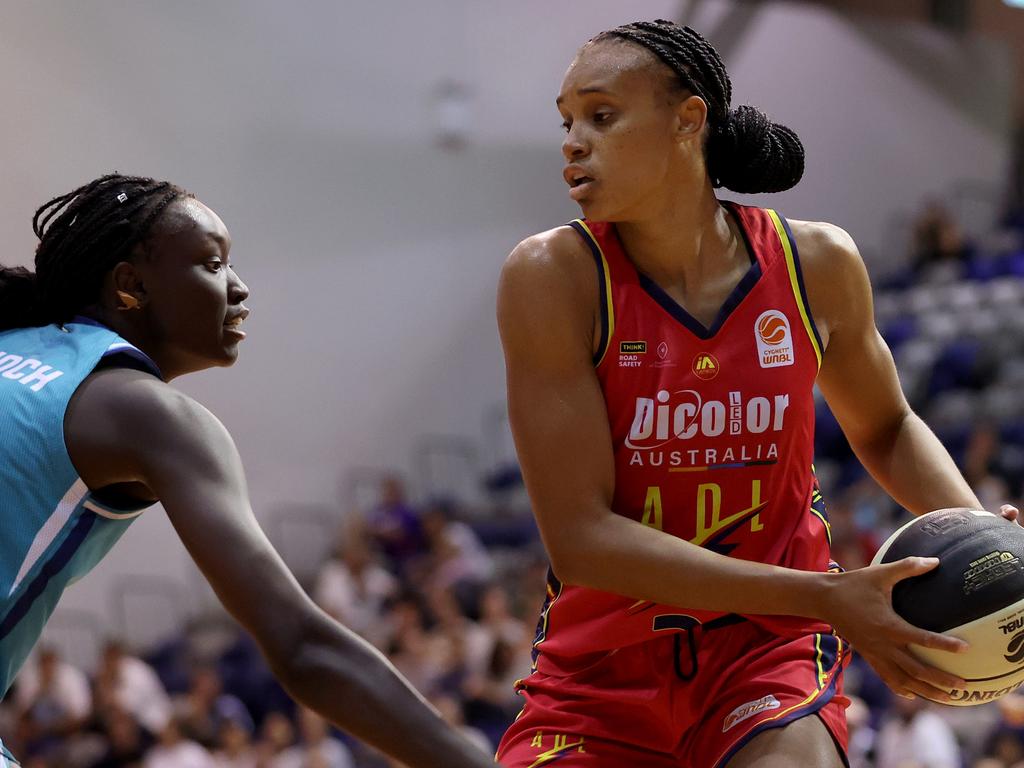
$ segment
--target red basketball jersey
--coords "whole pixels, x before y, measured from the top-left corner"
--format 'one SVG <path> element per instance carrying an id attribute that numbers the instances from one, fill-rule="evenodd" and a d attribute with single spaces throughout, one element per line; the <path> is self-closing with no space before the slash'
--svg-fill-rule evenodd
<path id="1" fill-rule="evenodd" d="M 814 415 L 813 388 L 823 348 L 809 311 L 796 246 L 786 221 L 773 211 L 725 203 L 743 232 L 751 267 L 724 304 L 711 327 L 705 328 L 629 261 L 613 224 L 578 220 L 571 224 L 590 246 L 598 266 L 603 330 L 595 366 L 604 394 L 615 453 L 615 492 L 612 508 L 618 514 L 728 556 L 811 571 L 827 571 L 830 566 L 830 530 L 812 468 Z M 601 591 L 561 584 L 553 574 L 538 629 L 535 658 L 539 672 L 558 672 L 559 658 L 604 652 L 719 618 L 723 614 L 644 602 Z M 822 624 L 792 617 L 750 616 L 751 620 L 783 635 L 822 630 Z"/>

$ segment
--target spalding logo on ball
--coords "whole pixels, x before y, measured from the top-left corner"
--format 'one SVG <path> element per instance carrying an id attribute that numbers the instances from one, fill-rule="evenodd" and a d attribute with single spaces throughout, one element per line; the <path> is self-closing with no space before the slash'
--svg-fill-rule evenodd
<path id="1" fill-rule="evenodd" d="M 927 630 L 957 637 L 970 643 L 970 650 L 957 654 L 911 645 L 914 654 L 931 665 L 967 680 L 966 689 L 949 691 L 952 705 L 969 706 L 998 699 L 1024 683 L 1024 527 L 988 512 L 960 508 L 933 511 L 908 522 L 889 537 L 873 558 L 872 564 L 893 562 L 909 556 L 938 557 L 941 564 L 926 574 L 897 582 L 892 593 L 894 610 L 910 623 Z"/>

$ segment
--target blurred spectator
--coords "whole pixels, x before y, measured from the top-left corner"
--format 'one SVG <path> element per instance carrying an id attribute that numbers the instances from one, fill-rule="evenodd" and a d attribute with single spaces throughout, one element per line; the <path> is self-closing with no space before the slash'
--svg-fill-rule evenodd
<path id="1" fill-rule="evenodd" d="M 524 701 L 517 695 L 514 685 L 517 680 L 529 674 L 530 665 L 520 666 L 517 662 L 522 659 L 509 644 L 499 640 L 493 647 L 487 667 L 483 673 L 467 680 L 463 691 L 466 702 L 466 717 L 469 722 L 482 730 L 496 743 L 501 734 L 522 707 Z"/>
<path id="2" fill-rule="evenodd" d="M 964 475 L 978 494 L 984 508 L 991 510 L 996 509 L 1009 498 L 1011 494 L 1018 491 L 1021 478 L 1013 476 L 1017 473 L 1004 459 L 1004 452 L 998 426 L 988 423 L 981 423 L 972 430 L 966 448 L 963 469 Z M 1010 484 L 1016 484 L 1018 488 L 1013 488 Z"/>
<path id="3" fill-rule="evenodd" d="M 349 749 L 338 740 L 330 736 L 328 722 L 308 708 L 300 708 L 298 716 L 300 743 L 285 750 L 269 763 L 268 768 L 355 768 L 355 764 Z"/>
<path id="4" fill-rule="evenodd" d="M 366 530 L 370 538 L 381 550 L 394 566 L 397 572 L 403 572 L 407 563 L 424 550 L 424 539 L 419 518 L 415 510 L 406 500 L 404 488 L 400 479 L 396 476 L 389 476 L 382 481 L 380 502 L 366 514 L 364 522 Z"/>
<path id="5" fill-rule="evenodd" d="M 865 702 L 855 696 L 850 696 L 850 704 L 846 711 L 848 730 L 848 748 L 847 755 L 849 763 L 849 768 L 870 768 L 873 764 L 872 757 L 874 750 L 877 734 L 871 726 L 870 719 L 870 712 Z"/>
<path id="6" fill-rule="evenodd" d="M 435 589 L 427 595 L 429 607 L 434 619 L 435 625 L 430 635 L 435 655 L 450 672 L 458 666 L 464 674 L 482 672 L 486 667 L 493 642 L 489 632 L 477 623 L 466 616 L 452 592 L 441 589 Z"/>
<path id="7" fill-rule="evenodd" d="M 359 634 L 373 641 L 380 640 L 374 637 L 384 605 L 398 592 L 399 581 L 375 561 L 370 541 L 355 531 L 350 535 L 344 536 L 332 558 L 326 562 L 319 574 L 313 593 L 314 600 L 328 613 L 340 622 Z"/>
<path id="8" fill-rule="evenodd" d="M 21 719 L 21 732 L 25 757 L 39 754 L 49 756 L 61 750 L 62 738 L 73 734 L 90 718 L 92 702 L 89 684 L 85 674 L 61 659 L 55 649 L 43 645 L 37 652 L 35 662 L 25 665 L 18 677 L 18 683 L 14 697 Z"/>
<path id="9" fill-rule="evenodd" d="M 990 760 L 996 768 L 1015 768 L 1024 762 L 1024 695 L 1011 693 L 998 701 L 995 708 L 999 714 L 998 722 L 992 727 L 985 740 L 983 752 L 984 757 Z"/>
<path id="10" fill-rule="evenodd" d="M 106 739 L 106 746 L 98 758 L 89 764 L 89 768 L 137 768 L 142 765 L 142 759 L 149 745 L 150 740 L 138 723 L 129 713 L 114 704 L 104 711 L 102 723 L 102 732 Z"/>
<path id="11" fill-rule="evenodd" d="M 217 768 L 259 768 L 257 752 L 252 742 L 252 730 L 251 723 L 244 723 L 229 718 L 224 720 L 221 724 L 218 743 L 218 748 L 214 756 L 214 762 Z"/>
<path id="12" fill-rule="evenodd" d="M 281 712 L 274 711 L 268 714 L 264 720 L 260 731 L 261 737 L 256 747 L 258 768 L 271 768 L 274 764 L 276 757 L 292 746 L 295 740 L 295 730 L 289 718 Z"/>
<path id="13" fill-rule="evenodd" d="M 252 719 L 245 705 L 236 697 L 223 691 L 223 684 L 217 669 L 209 666 L 200 666 L 193 671 L 191 688 L 186 694 L 176 697 L 173 701 L 174 714 L 185 738 L 190 739 L 209 749 L 216 745 L 223 722 L 230 720 L 240 723 L 250 731 L 253 727 Z"/>
<path id="14" fill-rule="evenodd" d="M 882 727 L 877 739 L 876 768 L 961 768 L 960 750 L 950 726 L 921 698 L 908 699 L 894 696 L 892 711 Z"/>
<path id="15" fill-rule="evenodd" d="M 969 256 L 970 250 L 959 225 L 944 205 L 935 199 L 927 202 L 924 209 L 915 221 L 913 231 L 913 251 L 912 260 L 914 269 L 919 272 L 936 264 L 961 261 Z"/>
<path id="16" fill-rule="evenodd" d="M 180 723 L 172 717 L 167 723 L 160 735 L 159 741 L 147 754 L 143 764 L 143 768 L 215 768 L 215 764 L 209 752 L 197 743 L 184 737 Z"/>
<path id="17" fill-rule="evenodd" d="M 394 605 L 388 617 L 388 622 L 392 628 L 391 640 L 386 647 L 386 652 L 396 667 L 418 690 L 428 692 L 434 690 L 435 685 L 445 671 L 445 660 L 437 655 L 436 648 L 426 630 L 426 620 L 423 612 L 416 600 L 409 595 Z"/>
<path id="18" fill-rule="evenodd" d="M 130 714 L 152 734 L 162 733 L 171 717 L 172 707 L 168 696 L 154 670 L 141 660 L 128 654 L 120 642 L 111 640 L 106 644 L 96 677 L 95 706 L 101 711 L 115 705 Z"/>
<path id="19" fill-rule="evenodd" d="M 491 557 L 471 528 L 466 524 L 453 519 L 451 510 L 445 503 L 434 503 L 423 514 L 422 524 L 428 545 L 428 556 L 420 565 L 420 575 L 425 591 L 452 589 L 460 585 L 465 586 L 477 585 L 490 579 L 494 569 Z"/>
<path id="20" fill-rule="evenodd" d="M 489 634 L 492 645 L 499 640 L 503 640 L 513 646 L 519 646 L 530 641 L 529 631 L 526 625 L 512 614 L 508 590 L 502 583 L 493 583 L 486 587 L 480 598 L 479 605 L 479 623 Z"/>
<path id="21" fill-rule="evenodd" d="M 455 696 L 443 694 L 431 697 L 431 702 L 437 709 L 445 721 L 459 732 L 468 740 L 478 746 L 486 752 L 493 752 L 497 747 L 496 743 L 492 743 L 485 733 L 474 727 L 467 725 L 462 702 Z"/>

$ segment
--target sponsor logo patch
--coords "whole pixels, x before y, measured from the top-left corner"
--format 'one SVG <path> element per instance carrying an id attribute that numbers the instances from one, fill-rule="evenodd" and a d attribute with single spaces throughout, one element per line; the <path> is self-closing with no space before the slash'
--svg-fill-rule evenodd
<path id="1" fill-rule="evenodd" d="M 647 351 L 647 341 L 621 341 L 619 346 L 620 350 L 620 354 L 645 354 Z"/>
<path id="2" fill-rule="evenodd" d="M 762 368 L 770 368 L 793 365 L 795 360 L 790 326 L 789 321 L 785 314 L 778 310 L 772 309 L 761 313 L 755 322 L 754 329 L 755 340 L 757 345 L 759 362 Z"/>
<path id="3" fill-rule="evenodd" d="M 963 574 L 963 593 L 968 595 L 1003 579 L 1011 576 L 1020 571 L 1024 571 L 1019 559 L 1011 552 L 994 551 L 970 563 L 969 567 Z"/>
<path id="4" fill-rule="evenodd" d="M 723 722 L 722 733 L 726 732 L 739 723 L 767 710 L 777 709 L 782 705 L 777 698 L 770 694 L 757 700 L 743 704 L 738 707 L 726 716 Z"/>
<path id="5" fill-rule="evenodd" d="M 709 380 L 717 376 L 720 367 L 717 359 L 709 353 L 700 353 L 694 360 L 692 368 L 694 374 L 699 378 L 703 380 Z"/>

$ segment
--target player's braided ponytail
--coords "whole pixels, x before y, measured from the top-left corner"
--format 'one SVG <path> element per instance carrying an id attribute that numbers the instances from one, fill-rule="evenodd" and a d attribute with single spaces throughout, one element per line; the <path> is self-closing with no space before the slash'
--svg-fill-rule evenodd
<path id="1" fill-rule="evenodd" d="M 84 308 L 98 301 L 104 275 L 117 263 L 130 258 L 136 245 L 144 241 L 153 225 L 172 201 L 190 195 L 184 190 L 166 181 L 114 173 L 101 177 L 66 194 L 53 198 L 38 209 L 33 218 L 33 229 L 39 240 L 35 256 L 35 273 L 23 268 L 0 268 L 0 330 L 68 321 Z"/>
<path id="2" fill-rule="evenodd" d="M 681 87 L 703 99 L 708 108 L 708 136 L 706 146 L 707 170 L 715 187 L 724 187 L 740 193 L 778 192 L 791 188 L 801 179 L 804 168 L 804 149 L 797 135 L 786 126 L 773 122 L 761 111 L 749 105 L 731 109 L 731 82 L 719 54 L 705 38 L 691 28 L 661 19 L 631 23 L 603 32 L 594 38 L 594 42 L 611 38 L 630 41 L 652 52 L 675 73 Z"/>

